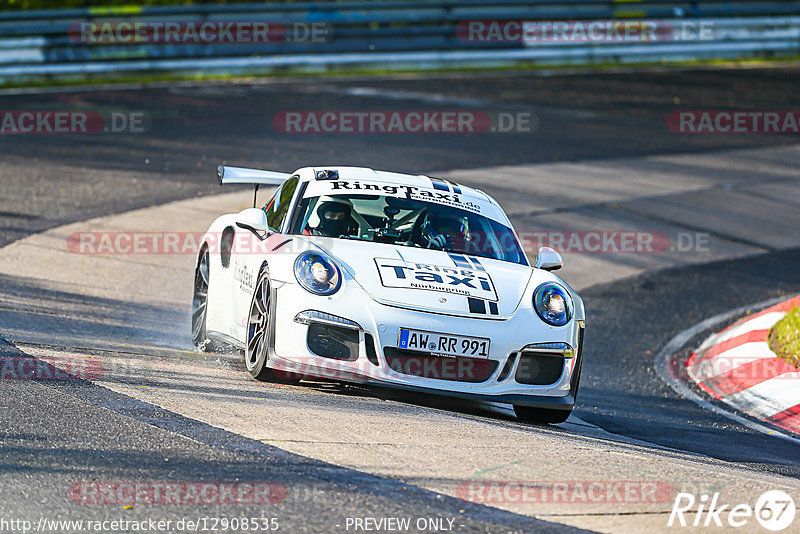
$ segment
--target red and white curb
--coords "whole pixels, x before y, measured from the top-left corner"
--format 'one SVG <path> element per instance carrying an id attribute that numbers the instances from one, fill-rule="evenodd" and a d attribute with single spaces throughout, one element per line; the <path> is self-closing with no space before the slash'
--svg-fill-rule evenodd
<path id="1" fill-rule="evenodd" d="M 777 357 L 767 343 L 768 330 L 792 308 L 800 304 L 800 296 L 770 307 L 758 313 L 743 318 L 721 331 L 709 337 L 686 361 L 686 374 L 701 389 L 713 397 L 756 418 L 800 435 L 800 369 Z"/>

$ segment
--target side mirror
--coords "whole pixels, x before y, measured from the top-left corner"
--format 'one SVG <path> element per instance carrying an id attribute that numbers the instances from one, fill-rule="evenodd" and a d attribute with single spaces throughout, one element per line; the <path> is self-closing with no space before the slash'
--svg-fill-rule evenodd
<path id="1" fill-rule="evenodd" d="M 236 225 L 241 228 L 247 229 L 257 233 L 268 231 L 268 226 L 266 214 L 262 209 L 256 208 L 248 208 L 240 211 L 236 218 Z"/>
<path id="2" fill-rule="evenodd" d="M 539 248 L 535 267 L 542 270 L 551 271 L 560 269 L 563 265 L 563 260 L 560 254 L 552 248 L 543 246 Z"/>

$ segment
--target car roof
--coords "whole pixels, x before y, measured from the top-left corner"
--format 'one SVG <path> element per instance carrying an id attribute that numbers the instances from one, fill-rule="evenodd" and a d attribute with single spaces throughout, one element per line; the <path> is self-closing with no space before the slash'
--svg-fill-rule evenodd
<path id="1" fill-rule="evenodd" d="M 388 184 L 413 186 L 421 188 L 447 190 L 453 193 L 457 193 L 466 198 L 475 198 L 489 202 L 499 207 L 498 203 L 490 196 L 481 190 L 455 183 L 445 179 L 423 175 L 415 175 L 379 170 L 363 167 L 339 166 L 323 166 L 305 167 L 297 170 L 294 174 L 299 175 L 301 181 L 308 181 L 317 180 L 317 171 L 336 171 L 341 179 L 360 180 L 366 180 Z"/>

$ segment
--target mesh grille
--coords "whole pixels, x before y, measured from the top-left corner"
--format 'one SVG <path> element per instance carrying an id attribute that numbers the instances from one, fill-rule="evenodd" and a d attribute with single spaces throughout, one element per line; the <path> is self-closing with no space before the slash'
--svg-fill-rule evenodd
<path id="1" fill-rule="evenodd" d="M 585 327 L 581 326 L 579 329 L 578 340 L 578 346 L 576 356 L 576 363 L 572 373 L 571 384 L 571 392 L 573 396 L 577 397 L 577 393 L 579 385 L 582 366 L 583 354 L 582 352 L 583 348 L 584 336 Z"/>
<path id="2" fill-rule="evenodd" d="M 443 357 L 401 350 L 393 347 L 384 347 L 384 355 L 389 366 L 398 373 L 432 379 L 466 382 L 484 382 L 491 377 L 498 365 L 497 361 L 470 358 L 450 357 Z"/>
<path id="3" fill-rule="evenodd" d="M 512 368 L 516 360 L 518 354 L 515 352 L 510 354 L 508 358 L 506 363 L 500 373 L 497 379 L 498 382 L 505 380 L 509 375 Z"/>
<path id="4" fill-rule="evenodd" d="M 555 355 L 547 353 L 523 352 L 520 357 L 520 361 L 515 376 L 515 380 L 519 383 L 533 385 L 549 385 L 558 381 L 562 373 L 564 362 L 564 358 L 559 355 Z"/>
<path id="5" fill-rule="evenodd" d="M 365 332 L 365 348 L 367 357 L 370 362 L 374 365 L 378 366 L 379 362 L 378 357 L 376 352 L 375 343 L 373 338 L 371 334 Z"/>
<path id="6" fill-rule="evenodd" d="M 359 338 L 358 331 L 351 329 L 313 323 L 309 325 L 307 337 L 307 343 L 310 350 L 319 356 L 338 360 L 351 361 L 355 361 L 358 357 L 358 348 Z"/>

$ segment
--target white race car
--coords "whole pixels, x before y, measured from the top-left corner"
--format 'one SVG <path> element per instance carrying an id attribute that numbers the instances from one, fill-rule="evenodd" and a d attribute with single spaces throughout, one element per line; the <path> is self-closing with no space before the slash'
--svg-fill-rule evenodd
<path id="1" fill-rule="evenodd" d="M 535 267 L 530 265 L 509 220 L 496 201 L 483 192 L 440 179 L 350 167 L 305 167 L 291 174 L 222 166 L 217 170 L 220 183 L 248 183 L 258 185 L 280 186 L 264 208 L 252 208 L 217 218 L 203 237 L 196 265 L 192 319 L 193 341 L 202 349 L 221 343 L 241 347 L 248 372 L 257 379 L 298 380 L 307 377 L 360 382 L 511 405 L 519 418 L 527 421 L 553 423 L 566 421 L 574 405 L 580 378 L 585 317 L 583 302 L 571 287 L 549 271 L 562 267 L 561 255 L 546 247 L 539 249 Z"/>

